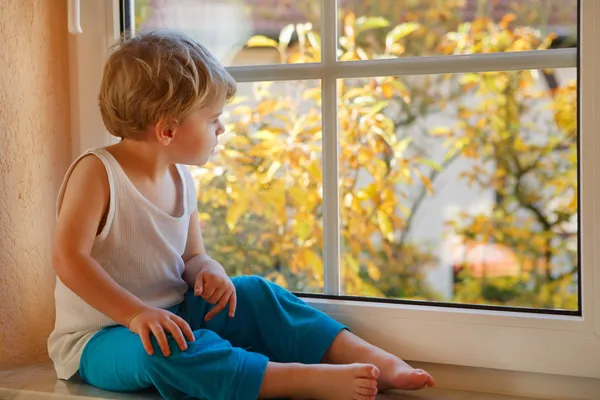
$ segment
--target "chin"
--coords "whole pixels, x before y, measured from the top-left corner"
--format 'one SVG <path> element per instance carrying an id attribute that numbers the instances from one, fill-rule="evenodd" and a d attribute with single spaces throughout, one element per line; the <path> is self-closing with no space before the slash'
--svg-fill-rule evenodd
<path id="1" fill-rule="evenodd" d="M 209 162 L 210 158 L 210 156 L 205 156 L 203 157 L 199 157 L 192 159 L 190 163 L 187 164 L 191 165 L 201 167 L 205 165 Z"/>

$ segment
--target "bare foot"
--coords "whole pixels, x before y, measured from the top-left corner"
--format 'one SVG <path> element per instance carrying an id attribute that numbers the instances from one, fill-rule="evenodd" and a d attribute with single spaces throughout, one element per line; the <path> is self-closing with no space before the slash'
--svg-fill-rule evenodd
<path id="1" fill-rule="evenodd" d="M 342 365 L 320 364 L 314 365 L 269 363 L 265 372 L 259 395 L 259 399 L 287 397 L 285 398 L 324 400 L 374 400 L 377 393 L 377 380 L 380 371 L 375 366 L 367 364 L 354 364 Z"/>
<path id="2" fill-rule="evenodd" d="M 324 364 L 316 366 L 307 383 L 316 390 L 312 395 L 315 399 L 322 400 L 374 400 L 378 391 L 377 386 L 377 379 L 379 376 L 379 371 L 375 366 L 366 364 L 331 365 Z"/>
<path id="3" fill-rule="evenodd" d="M 417 369 L 413 368 L 401 359 L 397 358 L 394 360 L 390 360 L 389 365 L 382 368 L 382 370 L 379 381 L 379 390 L 384 391 L 395 389 L 406 390 L 419 390 L 428 387 L 435 386 L 435 382 L 429 373 L 421 369 Z"/>
<path id="4" fill-rule="evenodd" d="M 425 371 L 420 369 L 415 369 L 399 358 L 369 343 L 347 331 L 342 331 L 336 338 L 321 361 L 325 363 L 342 364 L 346 364 L 358 362 L 374 364 L 379 370 L 380 374 L 378 381 L 378 388 L 381 392 L 393 389 L 408 390 L 418 390 L 426 387 L 435 386 L 435 382 L 431 375 Z"/>

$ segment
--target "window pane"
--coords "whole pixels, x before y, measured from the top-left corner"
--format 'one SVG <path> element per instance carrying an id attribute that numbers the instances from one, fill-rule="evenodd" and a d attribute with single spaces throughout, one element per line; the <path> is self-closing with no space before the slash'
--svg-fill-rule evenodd
<path id="1" fill-rule="evenodd" d="M 320 58 L 320 30 L 321 0 L 305 0 L 298 2 L 277 0 L 134 0 L 135 20 L 135 30 L 147 30 L 159 28 L 172 28 L 184 31 L 209 48 L 226 66 L 241 65 L 264 65 L 269 64 L 318 62 Z M 302 46 L 303 52 L 297 51 Z M 305 44 L 310 44 L 310 50 Z"/>
<path id="2" fill-rule="evenodd" d="M 578 310 L 577 103 L 576 72 L 575 68 L 550 71 L 523 71 L 427 76 L 384 77 L 339 80 L 341 244 L 342 292 L 349 295 L 553 309 Z"/>
<path id="3" fill-rule="evenodd" d="M 427 0 L 340 0 L 339 21 L 339 55 L 341 60 L 351 60 L 413 56 L 481 53 L 544 49 L 551 47 L 574 47 L 577 42 L 577 0 L 533 0 L 525 1 L 503 0 L 453 0 L 449 1 Z"/>
<path id="4" fill-rule="evenodd" d="M 323 293 L 323 252 L 320 82 L 316 81 L 244 83 L 239 85 L 238 98 L 228 108 L 223 120 L 229 132 L 220 137 L 218 152 L 204 168 L 192 169 L 197 181 L 200 218 L 203 226 L 203 235 L 208 253 L 223 265 L 231 275 L 253 274 L 262 276 L 294 291 Z"/>

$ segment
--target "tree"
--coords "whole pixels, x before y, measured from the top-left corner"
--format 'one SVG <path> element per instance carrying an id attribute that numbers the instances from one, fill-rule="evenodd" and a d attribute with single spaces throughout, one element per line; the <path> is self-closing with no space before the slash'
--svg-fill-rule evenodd
<path id="1" fill-rule="evenodd" d="M 440 243 L 428 243 L 411 238 L 414 218 L 425 198 L 436 195 L 437 182 L 456 160 L 470 160 L 474 168 L 460 177 L 475 187 L 495 192 L 493 211 L 486 214 L 459 214 L 448 226 L 448 233 L 460 238 L 466 250 L 482 245 L 507 249 L 515 258 L 516 271 L 493 272 L 484 264 L 476 271 L 467 258 L 458 263 L 453 301 L 475 303 L 572 309 L 577 307 L 577 231 L 571 227 L 577 215 L 577 157 L 576 84 L 548 90 L 539 87 L 533 70 L 412 77 L 382 77 L 342 81 L 339 85 L 341 230 L 342 253 L 341 262 L 344 294 L 440 300 L 423 280 L 429 266 L 438 263 L 434 250 Z M 233 274 L 260 274 L 293 290 L 311 292 L 323 290 L 323 268 L 320 86 L 318 82 L 256 83 L 252 99 L 237 99 L 228 116 L 229 139 L 215 162 L 198 171 L 199 203 L 207 248 Z M 413 55 L 497 52 L 548 48 L 554 37 L 517 23 L 516 14 L 508 14 L 498 22 L 481 15 L 466 23 L 455 16 L 463 1 L 447 1 L 442 8 L 433 1 L 420 1 L 419 6 L 391 21 L 381 16 L 356 17 L 353 11 L 345 11 L 340 45 L 344 61 Z M 252 37 L 248 46 L 275 47 L 285 63 L 320 61 L 320 38 L 311 22 L 284 27 L 278 41 L 264 37 Z M 441 112 L 455 113 L 458 124 L 423 128 L 423 119 Z M 542 109 L 552 110 L 555 119 L 544 121 Z M 443 148 L 443 156 L 437 160 L 431 148 Z M 290 46 L 293 34 L 298 42 Z M 384 2 L 368 1 L 366 6 Z"/>

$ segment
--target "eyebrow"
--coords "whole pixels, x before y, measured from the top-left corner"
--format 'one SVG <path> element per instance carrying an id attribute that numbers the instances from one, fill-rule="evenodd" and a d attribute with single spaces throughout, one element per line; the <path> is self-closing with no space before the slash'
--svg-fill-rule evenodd
<path id="1" fill-rule="evenodd" d="M 220 116 L 221 114 L 222 116 L 222 111 L 217 113 L 216 113 L 211 116 L 211 118 L 216 118 Z"/>

